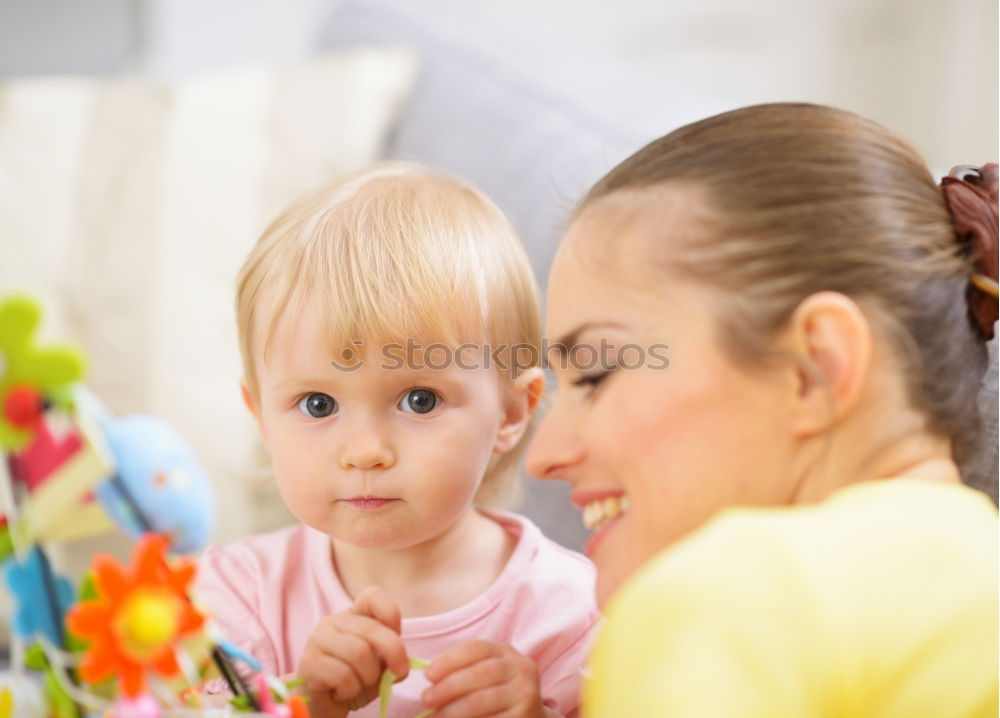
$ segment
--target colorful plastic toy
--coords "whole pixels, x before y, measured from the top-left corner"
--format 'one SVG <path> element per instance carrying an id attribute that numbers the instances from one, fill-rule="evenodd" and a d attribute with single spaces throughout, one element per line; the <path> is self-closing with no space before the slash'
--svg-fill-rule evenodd
<path id="1" fill-rule="evenodd" d="M 224 640 L 188 593 L 196 567 L 192 560 L 174 556 L 199 550 L 211 536 L 214 512 L 209 480 L 178 432 L 151 416 L 115 417 L 81 385 L 85 364 L 82 352 L 66 345 L 40 346 L 33 336 L 42 319 L 39 307 L 30 297 L 16 296 L 0 302 L 0 512 L 0 560 L 7 587 L 13 596 L 11 671 L 0 674 L 0 718 L 186 718 L 243 714 L 306 718 L 305 703 L 276 678 L 259 676 L 260 665 Z M 46 547 L 117 529 L 137 541 L 130 566 L 99 555 L 78 593 L 52 568 Z M 201 705 L 204 682 L 222 676 L 234 695 L 229 708 L 208 710 Z M 246 682 L 247 673 L 258 673 L 257 681 Z M 235 661 L 243 663 L 246 670 L 237 671 Z"/>
<path id="2" fill-rule="evenodd" d="M 146 673 L 152 671 L 164 677 L 172 677 L 180 673 L 175 647 L 179 641 L 201 634 L 206 619 L 188 598 L 189 585 L 195 574 L 195 564 L 189 561 L 169 563 L 166 554 L 166 538 L 156 534 L 145 534 L 137 545 L 131 569 L 124 569 L 112 557 L 98 556 L 93 565 L 96 597 L 79 602 L 69 613 L 66 622 L 70 630 L 89 643 L 78 671 L 84 680 L 95 683 L 116 675 L 121 685 L 120 690 L 127 698 L 138 698 L 146 688 Z"/>
<path id="3" fill-rule="evenodd" d="M 37 546 L 29 550 L 23 561 L 14 557 L 3 566 L 6 583 L 15 600 L 15 607 L 12 620 L 14 633 L 23 637 L 39 635 L 56 645 L 65 645 L 65 631 L 62 618 L 75 600 L 75 593 L 69 580 L 54 574 L 43 551 Z"/>
<path id="4" fill-rule="evenodd" d="M 21 450 L 39 437 L 44 430 L 42 419 L 47 404 L 65 408 L 72 405 L 70 388 L 84 376 L 84 362 L 82 353 L 68 345 L 35 346 L 34 335 L 41 321 L 41 311 L 36 302 L 27 296 L 15 295 L 0 303 L 0 405 L 4 409 L 0 415 L 0 447 L 6 452 Z M 57 458 L 64 451 L 54 442 L 48 446 Z"/>
<path id="5" fill-rule="evenodd" d="M 134 538 L 144 532 L 152 531 L 169 536 L 172 549 L 178 553 L 194 552 L 207 543 L 212 533 L 214 515 L 209 481 L 190 448 L 170 425 L 154 417 L 138 415 L 112 421 L 102 427 L 103 434 L 117 467 L 116 474 L 97 488 L 97 497 L 119 526 Z"/>

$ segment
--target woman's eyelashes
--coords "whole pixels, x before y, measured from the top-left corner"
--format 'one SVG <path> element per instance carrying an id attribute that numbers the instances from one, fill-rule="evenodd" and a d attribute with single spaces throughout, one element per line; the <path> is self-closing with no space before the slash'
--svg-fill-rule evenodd
<path id="1" fill-rule="evenodd" d="M 302 397 L 298 402 L 298 408 L 301 413 L 311 418 L 324 418 L 329 416 L 337 411 L 338 407 L 336 400 L 332 397 L 324 393 L 314 392 Z"/>
<path id="2" fill-rule="evenodd" d="M 615 368 L 608 369 L 580 376 L 572 382 L 574 386 L 586 389 L 588 396 L 592 395 L 597 389 L 614 370 Z"/>
<path id="3" fill-rule="evenodd" d="M 399 401 L 398 406 L 404 412 L 416 414 L 426 414 L 431 412 L 440 402 L 440 398 L 436 393 L 431 390 L 422 388 L 416 388 L 408 391 Z"/>

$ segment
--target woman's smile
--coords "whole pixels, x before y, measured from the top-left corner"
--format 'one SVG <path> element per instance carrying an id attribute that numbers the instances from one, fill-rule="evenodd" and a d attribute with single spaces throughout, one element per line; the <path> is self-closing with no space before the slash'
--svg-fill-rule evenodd
<path id="1" fill-rule="evenodd" d="M 593 532 L 584 546 L 584 551 L 592 557 L 595 548 L 612 527 L 620 521 L 629 509 L 630 500 L 621 490 L 615 489 L 577 489 L 572 492 L 571 500 L 574 505 L 581 509 L 583 522 L 586 529 Z"/>

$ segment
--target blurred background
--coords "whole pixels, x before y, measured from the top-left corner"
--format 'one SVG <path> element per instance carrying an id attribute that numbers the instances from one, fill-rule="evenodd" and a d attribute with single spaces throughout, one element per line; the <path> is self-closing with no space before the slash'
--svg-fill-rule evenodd
<path id="1" fill-rule="evenodd" d="M 116 414 L 151 413 L 169 420 L 191 442 L 215 484 L 219 507 L 214 539 L 220 542 L 290 521 L 273 489 L 266 461 L 238 393 L 239 366 L 232 306 L 236 270 L 264 226 L 290 199 L 321 181 L 382 159 L 413 160 L 471 181 L 497 201 L 520 231 L 542 287 L 567 214 L 583 191 L 612 165 L 658 135 L 708 114 L 761 101 L 798 100 L 832 104 L 878 119 L 915 144 L 938 175 L 956 164 L 981 164 L 998 158 L 998 18 L 995 0 L 517 0 L 0 0 L 0 296 L 13 288 L 29 292 L 45 304 L 47 337 L 77 342 L 91 358 L 87 384 Z M 560 484 L 526 481 L 520 508 L 560 542 L 579 548 L 585 533 Z M 70 556 L 88 556 L 92 545 L 69 547 Z"/>
<path id="2" fill-rule="evenodd" d="M 990 0 L 707 0 L 696 2 L 651 0 L 471 0 L 460 5 L 522 31 L 586 49 L 596 56 L 623 62 L 658 81 L 662 87 L 691 86 L 734 106 L 766 101 L 795 99 L 838 105 L 878 119 L 914 142 L 936 169 L 997 157 L 998 100 L 997 3 Z M 315 52 L 337 0 L 0 0 L 0 74 L 9 77 L 23 74 L 145 72 L 171 77 L 224 66 L 297 61 Z M 427 12 L 443 12 L 438 4 L 427 3 Z"/>

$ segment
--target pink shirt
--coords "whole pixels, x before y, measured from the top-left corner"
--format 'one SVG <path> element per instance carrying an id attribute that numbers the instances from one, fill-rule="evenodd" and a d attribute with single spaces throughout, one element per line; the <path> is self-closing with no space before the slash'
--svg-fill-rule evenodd
<path id="1" fill-rule="evenodd" d="M 443 614 L 402 619 L 402 636 L 409 656 L 431 660 L 453 646 L 474 639 L 506 643 L 534 659 L 539 669 L 541 694 L 547 706 L 566 716 L 577 716 L 582 672 L 592 633 L 599 615 L 594 600 L 594 568 L 588 559 L 547 539 L 531 521 L 516 514 L 492 512 L 488 513 L 519 539 L 506 566 L 488 589 L 468 603 Z M 260 660 L 265 672 L 280 676 L 295 671 L 298 659 L 319 619 L 348 609 L 352 604 L 334 569 L 329 538 L 322 533 L 300 525 L 262 535 L 251 537 L 222 548 L 209 548 L 202 557 L 196 584 L 198 600 L 208 609 L 226 637 Z M 390 718 L 411 718 L 424 709 L 418 697 L 429 684 L 419 669 L 394 686 L 389 712 Z M 365 718 L 378 716 L 378 701 L 350 715 Z"/>

